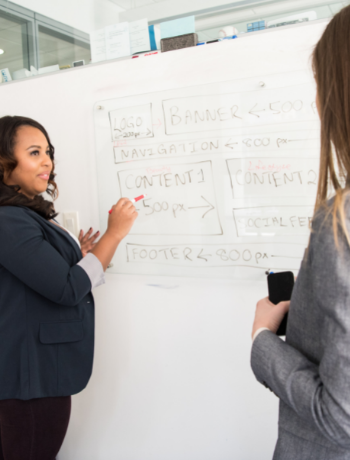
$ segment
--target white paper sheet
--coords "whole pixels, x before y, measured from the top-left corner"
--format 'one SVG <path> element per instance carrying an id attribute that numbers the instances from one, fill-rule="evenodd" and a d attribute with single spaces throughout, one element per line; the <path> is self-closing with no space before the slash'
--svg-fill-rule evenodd
<path id="1" fill-rule="evenodd" d="M 131 53 L 132 54 L 150 51 L 151 49 L 149 34 L 148 23 L 148 19 L 141 19 L 143 20 L 134 21 L 129 24 Z"/>
<path id="2" fill-rule="evenodd" d="M 106 56 L 107 60 L 112 59 L 121 58 L 119 57 L 127 56 L 131 54 L 130 46 L 129 29 L 129 23 L 125 22 L 117 24 L 105 27 L 106 47 Z"/>
<path id="3" fill-rule="evenodd" d="M 106 60 L 106 46 L 105 29 L 98 29 L 100 30 L 93 31 L 90 35 L 91 52 L 92 62 L 98 62 Z"/>

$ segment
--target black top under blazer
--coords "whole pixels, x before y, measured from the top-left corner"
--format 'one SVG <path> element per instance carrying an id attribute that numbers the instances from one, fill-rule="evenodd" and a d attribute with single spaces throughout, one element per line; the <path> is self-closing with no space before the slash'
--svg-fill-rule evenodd
<path id="1" fill-rule="evenodd" d="M 43 218 L 35 212 L 25 207 L 0 206 L 0 400 L 10 399 L 14 398 L 24 400 L 47 397 L 66 396 L 76 394 L 86 387 L 92 372 L 94 344 L 94 303 L 89 275 L 77 264 L 82 258 L 82 254 L 78 246 L 68 233 Z"/>

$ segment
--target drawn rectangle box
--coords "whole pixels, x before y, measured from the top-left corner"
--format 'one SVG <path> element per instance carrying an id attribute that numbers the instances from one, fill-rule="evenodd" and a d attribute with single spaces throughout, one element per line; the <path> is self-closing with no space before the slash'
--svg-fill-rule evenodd
<path id="1" fill-rule="evenodd" d="M 314 206 L 264 206 L 260 207 L 254 207 L 233 209 L 233 216 L 238 237 L 243 237 L 264 236 L 269 237 L 289 235 L 308 235 L 310 231 L 310 227 L 314 211 Z"/>
<path id="2" fill-rule="evenodd" d="M 112 141 L 130 139 L 134 140 L 139 139 L 151 138 L 154 137 L 153 129 L 152 104 L 145 104 L 145 105 L 126 107 L 113 110 L 108 113 L 109 117 Z"/>
<path id="3" fill-rule="evenodd" d="M 243 243 L 215 245 L 205 244 L 179 244 L 157 245 L 149 245 L 133 243 L 126 243 L 127 263 L 154 264 L 159 264 L 169 266 L 187 267 L 195 269 L 201 268 L 205 269 L 219 267 L 225 267 L 240 266 L 260 269 L 265 270 L 270 268 L 279 269 L 291 269 L 296 270 L 300 268 L 300 264 L 304 254 L 305 246 L 301 244 L 281 243 Z"/>
<path id="4" fill-rule="evenodd" d="M 186 140 L 179 140 L 173 141 L 163 140 L 163 142 L 153 143 L 139 143 L 139 145 L 134 143 L 130 144 L 126 141 L 119 141 L 114 147 L 114 160 L 116 164 L 132 161 L 140 161 L 150 159 L 162 159 L 176 157 L 196 155 L 210 153 L 220 153 L 225 151 L 231 151 L 233 148 L 229 137 L 227 142 L 223 142 L 223 139 L 214 136 L 209 138 Z"/>
<path id="5" fill-rule="evenodd" d="M 133 169 L 122 170 L 117 173 L 121 196 L 137 196 L 141 194 L 147 194 L 146 199 L 136 205 L 139 215 L 130 233 L 134 235 L 184 235 L 211 236 L 222 235 L 223 231 L 221 225 L 217 207 L 212 166 L 212 161 L 201 161 L 203 162 L 168 165 L 159 165 Z"/>
<path id="6" fill-rule="evenodd" d="M 162 101 L 165 124 L 165 131 L 167 135 L 197 133 L 231 129 L 250 128 L 257 126 L 273 126 L 299 122 L 300 123 L 311 121 L 318 122 L 318 117 L 311 84 L 301 84 L 294 86 L 242 92 L 228 92 L 224 94 L 206 94 L 166 99 Z"/>
<path id="7" fill-rule="evenodd" d="M 300 153 L 303 149 L 310 156 L 313 151 L 318 158 L 320 147 L 318 133 L 308 130 L 304 132 L 269 133 L 252 135 L 216 136 L 177 140 L 169 140 L 164 138 L 155 143 L 136 142 L 130 142 L 127 140 L 119 140 L 114 143 L 114 160 L 116 164 L 132 161 L 141 161 L 151 159 L 162 159 L 172 157 L 191 156 L 210 153 L 210 154 L 237 153 L 250 155 L 260 152 L 268 155 L 272 152 L 277 152 L 289 155 L 293 155 L 293 151 Z"/>
<path id="8" fill-rule="evenodd" d="M 316 194 L 318 177 L 319 160 L 315 158 L 273 157 L 261 157 L 257 158 L 239 158 L 226 160 L 227 167 L 230 177 L 232 192 L 234 198 L 260 197 L 264 196 L 271 197 L 313 196 Z"/>

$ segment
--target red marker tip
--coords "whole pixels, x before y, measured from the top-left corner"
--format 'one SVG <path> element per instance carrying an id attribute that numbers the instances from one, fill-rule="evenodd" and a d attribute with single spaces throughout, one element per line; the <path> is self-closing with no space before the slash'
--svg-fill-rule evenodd
<path id="1" fill-rule="evenodd" d="M 131 202 L 135 203 L 143 199 L 148 195 L 146 194 L 144 194 L 130 200 Z M 112 208 L 109 212 L 110 215 L 112 212 Z"/>

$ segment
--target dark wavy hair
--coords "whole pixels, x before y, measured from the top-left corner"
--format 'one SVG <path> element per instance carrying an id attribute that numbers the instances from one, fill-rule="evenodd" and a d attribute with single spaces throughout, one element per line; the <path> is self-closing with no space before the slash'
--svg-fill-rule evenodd
<path id="1" fill-rule="evenodd" d="M 0 118 L 0 206 L 24 206 L 34 211 L 43 217 L 48 220 L 52 219 L 57 216 L 54 207 L 53 202 L 45 200 L 43 196 L 38 195 L 31 199 L 22 193 L 20 193 L 20 186 L 16 185 L 9 186 L 4 183 L 4 178 L 5 174 L 10 174 L 16 167 L 18 163 L 14 155 L 14 148 L 18 129 L 22 126 L 30 126 L 39 129 L 45 136 L 49 146 L 50 156 L 53 168 L 50 175 L 46 192 L 55 200 L 58 195 L 57 185 L 54 180 L 55 176 L 54 169 L 54 148 L 50 141 L 48 134 L 44 127 L 36 121 L 29 118 L 18 116 L 5 116 Z"/>

